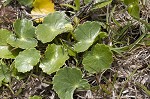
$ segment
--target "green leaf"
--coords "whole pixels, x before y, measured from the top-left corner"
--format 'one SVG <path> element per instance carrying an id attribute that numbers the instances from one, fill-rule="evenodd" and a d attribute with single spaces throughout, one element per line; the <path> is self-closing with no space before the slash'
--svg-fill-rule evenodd
<path id="1" fill-rule="evenodd" d="M 14 50 L 16 51 L 12 51 L 13 48 L 7 44 L 7 40 L 12 33 L 10 31 L 3 29 L 1 29 L 0 32 L 0 58 L 5 58 L 6 59 L 13 58 L 11 59 L 15 58 L 16 54 L 17 56 L 18 51 Z"/>
<path id="2" fill-rule="evenodd" d="M 23 5 L 31 7 L 33 2 L 33 0 L 16 0 Z"/>
<path id="3" fill-rule="evenodd" d="M 80 0 L 74 0 L 76 7 L 77 11 L 81 10 L 80 9 Z"/>
<path id="4" fill-rule="evenodd" d="M 113 1 L 111 0 L 96 0 L 96 4 L 94 5 L 93 9 L 96 9 L 101 8 L 111 3 Z"/>
<path id="5" fill-rule="evenodd" d="M 10 46 L 0 46 L 0 58 L 11 59 L 9 58 L 13 59 L 18 55 L 19 51 L 18 49 L 12 50 L 14 49 Z"/>
<path id="6" fill-rule="evenodd" d="M 76 88 L 85 89 L 89 89 L 90 87 L 90 86 L 87 81 L 87 80 L 82 79 L 82 74 L 80 70 L 76 68 L 63 68 L 59 70 L 54 77 L 53 82 L 53 87 L 54 89 L 57 93 L 60 99 L 73 99 L 73 95 L 74 91 Z"/>
<path id="7" fill-rule="evenodd" d="M 100 36 L 101 39 L 103 39 L 109 36 L 108 35 L 106 32 L 100 32 L 99 36 Z"/>
<path id="8" fill-rule="evenodd" d="M 65 51 L 66 50 L 61 47 L 63 46 L 53 44 L 52 45 L 48 45 L 47 50 L 46 48 L 45 56 L 42 60 L 39 67 L 42 68 L 43 71 L 49 74 L 50 74 L 57 71 L 57 69 L 58 71 L 60 67 L 64 65 L 65 61 L 69 58 L 68 55 L 69 54 Z"/>
<path id="9" fill-rule="evenodd" d="M 34 95 L 34 96 L 28 98 L 31 99 L 42 99 L 42 97 Z"/>
<path id="10" fill-rule="evenodd" d="M 7 41 L 10 45 L 14 47 L 18 47 L 23 49 L 32 48 L 36 46 L 37 44 L 37 40 L 33 37 L 35 37 L 35 29 L 33 25 L 32 21 L 26 19 L 20 20 L 18 18 L 14 24 L 14 28 L 15 34 L 12 34 L 7 40 Z"/>
<path id="11" fill-rule="evenodd" d="M 134 3 L 130 5 L 129 5 L 128 9 L 128 13 L 133 17 L 138 18 L 140 18 L 140 13 L 139 4 L 135 3 Z"/>
<path id="12" fill-rule="evenodd" d="M 6 83 L 10 81 L 10 72 L 8 66 L 1 61 L 0 62 L 0 87 L 2 84 L 2 82 L 6 82 Z"/>
<path id="13" fill-rule="evenodd" d="M 37 38 L 43 42 L 43 43 L 50 42 L 59 34 L 72 30 L 72 26 L 70 21 L 67 18 L 65 14 L 66 13 L 60 12 L 53 12 L 55 13 L 50 13 L 49 15 L 44 18 L 43 24 L 41 24 L 37 27 L 36 32 Z"/>
<path id="14" fill-rule="evenodd" d="M 124 4 L 129 5 L 135 3 L 137 3 L 138 5 L 139 1 L 140 0 L 124 0 Z"/>
<path id="15" fill-rule="evenodd" d="M 17 38 L 16 35 L 11 35 L 7 41 L 11 46 L 18 48 L 26 49 L 31 48 L 33 48 L 37 46 L 37 40 L 33 38 L 26 38 L 20 37 L 22 38 Z"/>
<path id="16" fill-rule="evenodd" d="M 109 48 L 108 46 L 102 44 L 99 44 L 95 45 L 93 49 L 91 50 L 93 51 L 88 52 L 88 53 L 84 58 L 82 63 L 83 63 L 85 70 L 86 70 L 91 73 L 99 73 L 104 69 L 105 69 L 109 68 L 113 60 L 112 53 Z"/>
<path id="17" fill-rule="evenodd" d="M 84 3 L 87 4 L 91 2 L 93 0 L 84 0 Z"/>
<path id="18" fill-rule="evenodd" d="M 74 46 L 75 51 L 80 52 L 82 52 L 88 49 L 93 43 L 96 37 L 99 35 L 100 27 L 99 23 L 95 22 L 86 22 L 83 24 L 78 26 L 75 31 L 75 36 L 77 41 L 78 41 Z"/>
<path id="19" fill-rule="evenodd" d="M 128 12 L 131 16 L 136 18 L 140 18 L 140 11 L 139 4 L 139 0 L 124 0 L 124 5 L 125 3 L 128 7 Z"/>
<path id="20" fill-rule="evenodd" d="M 34 66 L 39 62 L 40 56 L 40 52 L 33 48 L 31 49 L 27 49 L 19 53 L 20 54 L 16 57 L 15 62 L 15 67 L 17 68 L 18 72 L 23 72 L 23 73 L 31 70 L 32 68 L 33 70 L 33 66 Z"/>
<path id="21" fill-rule="evenodd" d="M 14 26 L 14 30 L 16 34 L 17 37 L 22 38 L 20 37 L 27 38 L 31 38 L 35 37 L 35 29 L 33 25 L 32 21 L 25 19 L 19 20 L 19 19 L 15 21 Z"/>
<path id="22" fill-rule="evenodd" d="M 7 40 L 11 34 L 11 32 L 7 30 L 3 29 L 1 29 L 0 32 L 0 45 L 7 45 Z"/>

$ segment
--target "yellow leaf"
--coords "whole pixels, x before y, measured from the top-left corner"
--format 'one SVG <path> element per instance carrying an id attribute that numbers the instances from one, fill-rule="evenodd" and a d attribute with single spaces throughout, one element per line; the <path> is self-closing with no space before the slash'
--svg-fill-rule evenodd
<path id="1" fill-rule="evenodd" d="M 33 3 L 33 7 L 34 7 L 31 12 L 31 15 L 33 19 L 35 19 L 36 22 L 39 23 L 37 22 L 42 22 L 43 20 L 43 16 L 44 18 L 47 14 L 52 13 L 55 11 L 54 7 L 54 2 L 53 4 L 52 0 L 35 0 Z"/>

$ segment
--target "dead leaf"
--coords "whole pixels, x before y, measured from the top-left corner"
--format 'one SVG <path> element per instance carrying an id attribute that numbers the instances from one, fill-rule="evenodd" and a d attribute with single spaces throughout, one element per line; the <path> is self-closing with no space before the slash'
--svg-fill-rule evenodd
<path id="1" fill-rule="evenodd" d="M 34 20 L 38 23 L 43 21 L 43 19 L 47 14 L 55 12 L 54 6 L 54 2 L 53 4 L 52 0 L 35 0 L 33 3 L 33 7 L 34 7 L 31 12 L 31 15 L 33 19 L 36 19 Z"/>

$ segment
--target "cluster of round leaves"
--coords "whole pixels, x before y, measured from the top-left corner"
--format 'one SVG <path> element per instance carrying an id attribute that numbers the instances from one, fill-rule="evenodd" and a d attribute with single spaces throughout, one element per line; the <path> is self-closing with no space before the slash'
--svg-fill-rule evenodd
<path id="1" fill-rule="evenodd" d="M 73 29 L 71 22 L 67 16 L 62 12 L 54 12 L 45 17 L 43 23 L 39 25 L 36 27 L 34 27 L 32 21 L 25 19 L 21 20 L 17 20 L 14 24 L 14 33 L 11 33 L 10 31 L 2 29 L 0 31 L 0 58 L 10 59 L 15 59 L 15 67 L 19 73 L 20 72 L 24 73 L 33 69 L 33 67 L 37 65 L 39 62 L 39 66 L 45 73 L 50 74 L 56 72 L 56 74 L 53 79 L 54 89 L 58 94 L 61 99 L 73 99 L 73 93 L 76 88 L 80 88 L 89 89 L 90 87 L 87 80 L 82 79 L 82 72 L 77 68 L 69 68 L 65 67 L 60 69 L 65 63 L 65 61 L 69 59 L 68 51 L 67 51 L 65 46 L 61 45 L 52 44 L 48 44 L 48 45 L 44 54 L 45 55 L 41 55 L 40 51 L 36 49 L 37 45 L 37 44 L 40 40 L 43 43 L 48 43 L 55 39 L 57 35 L 67 32 L 70 33 L 70 31 L 73 32 L 76 42 L 73 46 L 72 48 L 76 53 L 77 54 L 81 52 L 84 53 L 86 50 L 86 53 L 83 58 L 82 64 L 84 65 L 85 70 L 86 70 L 90 73 L 99 73 L 104 69 L 105 69 L 109 68 L 112 62 L 112 53 L 108 46 L 103 44 L 97 44 L 93 46 L 91 50 L 87 51 L 93 44 L 98 36 L 100 36 L 101 31 L 100 33 L 101 28 L 100 24 L 97 22 L 86 22 L 78 26 L 77 28 Z M 1 83 L 5 78 L 3 77 L 0 81 Z M 4 68 L 0 68 L 0 71 L 4 71 L 3 70 Z M 0 75 L 5 75 L 1 72 L 0 72 Z"/>

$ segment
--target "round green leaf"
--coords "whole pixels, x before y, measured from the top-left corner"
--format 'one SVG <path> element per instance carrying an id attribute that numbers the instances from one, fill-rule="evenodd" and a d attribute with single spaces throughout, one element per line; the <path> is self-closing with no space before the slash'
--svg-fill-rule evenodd
<path id="1" fill-rule="evenodd" d="M 67 18 L 65 14 L 66 13 L 60 12 L 53 12 L 55 13 L 50 13 L 49 15 L 44 18 L 43 24 L 41 24 L 37 27 L 36 32 L 37 38 L 43 42 L 43 43 L 50 42 L 59 34 L 66 32 L 70 30 L 72 30 L 72 26 L 70 21 Z"/>
<path id="2" fill-rule="evenodd" d="M 25 19 L 19 20 L 19 19 L 15 21 L 14 26 L 15 33 L 18 38 L 31 38 L 35 37 L 35 27 L 33 25 L 32 21 Z"/>
<path id="3" fill-rule="evenodd" d="M 104 69 L 105 69 L 109 68 L 113 60 L 112 53 L 109 48 L 108 46 L 102 44 L 99 44 L 95 45 L 95 46 L 92 51 L 87 54 L 84 58 L 82 64 L 83 62 L 84 67 L 88 72 L 93 73 L 99 73 Z"/>
<path id="4" fill-rule="evenodd" d="M 76 68 L 63 68 L 59 70 L 54 77 L 53 82 L 53 87 L 54 89 L 57 93 L 60 99 L 73 99 L 73 95 L 74 91 L 76 88 L 85 89 L 89 89 L 90 87 L 89 82 L 88 84 L 87 80 L 82 79 L 82 74 L 80 70 Z"/>
<path id="5" fill-rule="evenodd" d="M 35 49 L 28 49 L 24 50 L 22 53 L 21 51 L 17 57 L 16 56 L 15 63 L 15 67 L 17 68 L 18 72 L 23 72 L 23 73 L 31 70 L 32 68 L 33 70 L 33 66 L 34 66 L 39 62 L 40 56 L 40 52 Z"/>
<path id="6" fill-rule="evenodd" d="M 83 24 L 78 26 L 75 31 L 75 36 L 77 41 L 78 41 L 74 46 L 75 51 L 80 52 L 82 52 L 88 49 L 93 43 L 95 39 L 99 34 L 100 28 L 100 24 L 96 22 L 86 22 Z"/>
<path id="7" fill-rule="evenodd" d="M 11 32 L 7 30 L 3 29 L 1 29 L 0 32 L 0 45 L 7 45 L 7 40 L 11 34 Z"/>
<path id="8" fill-rule="evenodd" d="M 16 47 L 23 48 L 21 49 L 33 48 L 37 45 L 37 41 L 38 40 L 34 39 L 35 35 L 35 29 L 33 25 L 32 21 L 25 19 L 21 20 L 16 20 L 16 22 L 14 24 L 14 28 L 15 34 L 12 34 L 7 40 L 7 41 L 11 46 Z"/>
<path id="9" fill-rule="evenodd" d="M 7 42 L 12 46 L 18 48 L 26 49 L 35 47 L 37 44 L 37 40 L 33 38 L 26 38 L 20 37 L 22 38 L 17 38 L 16 35 L 12 34 L 9 38 L 8 40 L 7 38 Z"/>
<path id="10" fill-rule="evenodd" d="M 50 74 L 57 71 L 60 67 L 64 65 L 65 61 L 69 58 L 68 55 L 69 54 L 65 51 L 66 50 L 61 47 L 63 46 L 53 44 L 52 45 L 48 45 L 47 50 L 46 48 L 45 56 L 42 60 L 39 67 L 41 67 L 43 71 L 49 74 Z"/>

